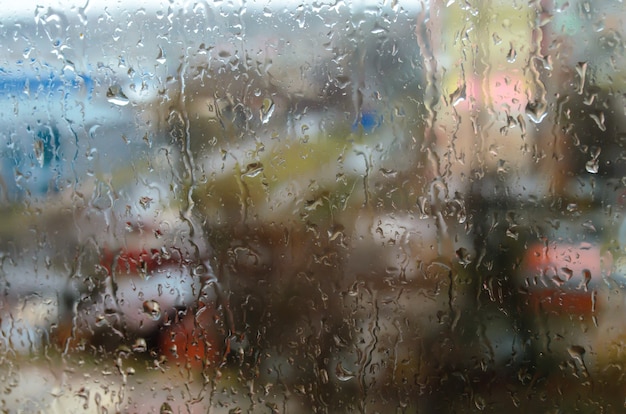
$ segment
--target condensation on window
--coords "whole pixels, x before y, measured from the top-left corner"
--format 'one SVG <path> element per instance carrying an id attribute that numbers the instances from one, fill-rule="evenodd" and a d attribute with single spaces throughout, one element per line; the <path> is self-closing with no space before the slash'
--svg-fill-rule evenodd
<path id="1" fill-rule="evenodd" d="M 626 79 L 623 35 L 626 15 L 619 0 L 346 1 L 90 1 L 40 4 L 30 0 L 0 9 L 0 208 L 0 408 L 7 412 L 155 412 L 163 413 L 320 412 L 620 412 L 626 405 L 622 383 L 626 357 L 623 315 L 626 266 Z"/>

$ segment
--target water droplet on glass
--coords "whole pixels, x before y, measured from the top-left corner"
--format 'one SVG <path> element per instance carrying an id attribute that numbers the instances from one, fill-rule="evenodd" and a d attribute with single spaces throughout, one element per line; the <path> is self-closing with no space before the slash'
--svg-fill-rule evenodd
<path id="1" fill-rule="evenodd" d="M 593 159 L 586 162 L 585 167 L 586 171 L 592 174 L 597 174 L 599 171 L 599 163 L 598 159 Z"/>
<path id="2" fill-rule="evenodd" d="M 353 372 L 343 367 L 342 362 L 338 362 L 336 366 L 335 372 L 336 376 L 339 380 L 343 382 L 348 381 L 352 379 L 356 376 Z"/>
<path id="3" fill-rule="evenodd" d="M 598 231 L 597 230 L 595 226 L 591 220 L 588 220 L 583 223 L 582 222 L 582 227 L 590 231 L 594 232 Z"/>
<path id="4" fill-rule="evenodd" d="M 149 209 L 153 200 L 151 197 L 146 196 L 142 196 L 139 200 L 139 203 L 142 207 L 145 210 Z"/>
<path id="5" fill-rule="evenodd" d="M 148 314 L 155 321 L 161 318 L 161 313 L 160 306 L 158 302 L 154 300 L 147 300 L 143 302 L 143 309 L 144 313 Z"/>
<path id="6" fill-rule="evenodd" d="M 575 68 L 577 73 L 579 77 L 579 81 L 578 94 L 582 94 L 584 88 L 586 75 L 587 67 L 587 62 L 578 62 L 578 63 Z"/>
<path id="7" fill-rule="evenodd" d="M 429 214 L 428 199 L 424 196 L 419 196 L 417 200 L 417 205 L 419 212 L 419 218 L 422 219 L 427 219 L 429 216 L 430 218 Z"/>
<path id="8" fill-rule="evenodd" d="M 259 176 L 263 171 L 263 164 L 261 163 L 251 163 L 247 165 L 243 175 L 247 177 L 252 178 Z"/>
<path id="9" fill-rule="evenodd" d="M 106 95 L 109 102 L 115 105 L 122 106 L 126 106 L 129 102 L 128 98 L 123 92 L 119 86 L 111 86 L 107 91 Z"/>
<path id="10" fill-rule="evenodd" d="M 45 148 L 44 149 L 45 143 L 40 139 L 36 139 L 33 144 L 33 148 L 35 155 L 35 157 L 39 165 L 39 167 L 43 167 L 45 162 L 44 158 Z"/>
<path id="11" fill-rule="evenodd" d="M 159 51 L 156 61 L 161 64 L 165 64 L 167 59 L 166 60 L 166 55 L 164 51 L 161 47 L 159 47 Z"/>
<path id="12" fill-rule="evenodd" d="M 132 349 L 135 352 L 146 352 L 147 348 L 147 344 L 145 339 L 143 338 L 137 338 L 133 344 Z"/>
<path id="13" fill-rule="evenodd" d="M 565 280 L 568 281 L 572 278 L 574 273 L 571 269 L 567 267 L 563 267 L 562 269 L 561 267 L 561 274 L 565 276 Z"/>
<path id="14" fill-rule="evenodd" d="M 485 400 L 482 396 L 476 395 L 474 399 L 474 402 L 477 409 L 481 411 L 485 410 L 485 409 L 487 405 Z"/>
<path id="15" fill-rule="evenodd" d="M 517 55 L 517 53 L 512 43 L 510 45 L 510 49 L 507 55 L 507 61 L 510 63 L 514 63 L 516 59 Z"/>
<path id="16" fill-rule="evenodd" d="M 527 115 L 531 121 L 537 124 L 541 123 L 547 114 L 547 104 L 543 101 L 538 101 L 536 100 L 532 102 L 528 102 L 525 110 Z"/>
<path id="17" fill-rule="evenodd" d="M 589 114 L 590 118 L 592 118 L 595 122 L 598 127 L 601 131 L 606 131 L 605 121 L 605 117 L 604 112 L 600 112 L 596 114 Z"/>
<path id="18" fill-rule="evenodd" d="M 452 94 L 450 94 L 449 98 L 452 105 L 455 106 L 466 99 L 466 86 L 464 83 L 463 85 L 458 87 Z"/>
<path id="19" fill-rule="evenodd" d="M 578 287 L 581 288 L 586 292 L 588 291 L 589 283 L 591 282 L 592 276 L 591 271 L 587 269 L 584 269 L 582 273 L 583 275 L 583 279 Z"/>
<path id="20" fill-rule="evenodd" d="M 460 247 L 456 252 L 456 254 L 459 264 L 463 265 L 464 267 L 470 264 L 471 262 L 471 256 L 467 249 Z"/>
<path id="21" fill-rule="evenodd" d="M 106 318 L 104 315 L 100 314 L 95 317 L 95 325 L 98 327 L 106 326 L 107 322 Z"/>
<path id="22" fill-rule="evenodd" d="M 323 384 L 327 384 L 329 380 L 328 373 L 326 369 L 320 369 L 320 379 Z"/>
<path id="23" fill-rule="evenodd" d="M 174 412 L 170 404 L 166 402 L 164 402 L 161 406 L 159 412 L 161 414 L 173 414 Z"/>
<path id="24" fill-rule="evenodd" d="M 270 99 L 267 98 L 263 100 L 263 101 L 261 109 L 261 116 L 262 124 L 267 124 L 272 116 L 274 112 L 275 106 L 274 102 Z"/>
<path id="25" fill-rule="evenodd" d="M 577 345 L 573 345 L 567 348 L 567 350 L 570 357 L 576 360 L 580 363 L 582 364 L 583 362 L 583 357 L 585 353 L 585 351 L 584 347 Z"/>

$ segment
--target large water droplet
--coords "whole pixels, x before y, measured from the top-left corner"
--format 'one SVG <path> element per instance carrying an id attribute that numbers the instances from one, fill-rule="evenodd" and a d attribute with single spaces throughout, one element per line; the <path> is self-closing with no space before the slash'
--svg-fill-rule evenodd
<path id="1" fill-rule="evenodd" d="M 586 74 L 587 66 L 587 62 L 578 62 L 575 69 L 580 79 L 579 84 L 578 90 L 578 94 L 582 94 L 584 89 Z"/>
<path id="2" fill-rule="evenodd" d="M 112 103 L 119 106 L 126 106 L 129 102 L 128 98 L 123 92 L 119 86 L 111 86 L 107 91 L 106 95 L 108 102 Z"/>
<path id="3" fill-rule="evenodd" d="M 336 366 L 336 368 L 335 372 L 338 379 L 343 382 L 348 381 L 354 378 L 355 378 L 355 374 L 351 371 L 343 367 L 342 363 L 338 362 Z"/>
<path id="4" fill-rule="evenodd" d="M 272 116 L 274 112 L 275 107 L 274 102 L 270 99 L 264 99 L 263 102 L 261 109 L 261 119 L 263 124 L 267 124 Z"/>
<path id="5" fill-rule="evenodd" d="M 166 55 L 166 54 L 162 48 L 160 47 L 159 46 L 159 51 L 156 61 L 161 64 L 165 64 L 167 60 Z"/>
<path id="6" fill-rule="evenodd" d="M 464 83 L 463 85 L 458 87 L 449 97 L 450 99 L 450 103 L 454 106 L 455 106 L 466 99 L 466 86 Z"/>
<path id="7" fill-rule="evenodd" d="M 40 167 L 44 167 L 45 158 L 44 160 L 45 147 L 44 149 L 45 143 L 40 139 L 36 139 L 33 145 L 35 156 Z"/>
<path id="8" fill-rule="evenodd" d="M 160 306 L 158 302 L 154 300 L 148 300 L 144 301 L 143 306 L 144 313 L 148 314 L 155 321 L 161 318 L 161 313 Z"/>
<path id="9" fill-rule="evenodd" d="M 512 43 L 510 45 L 510 49 L 507 55 L 507 61 L 510 63 L 514 63 L 517 57 L 517 53 Z"/>
<path id="10" fill-rule="evenodd" d="M 599 164 L 598 159 L 593 158 L 595 159 L 590 160 L 585 164 L 585 168 L 587 172 L 594 174 L 597 174 L 599 171 Z"/>
<path id="11" fill-rule="evenodd" d="M 589 115 L 595 122 L 598 127 L 601 131 L 606 131 L 605 121 L 605 117 L 604 112 L 600 112 L 596 114 L 591 114 Z"/>
<path id="12" fill-rule="evenodd" d="M 145 339 L 143 338 L 137 338 L 134 343 L 131 349 L 135 352 L 146 352 L 147 348 L 147 344 Z"/>
<path id="13" fill-rule="evenodd" d="M 584 347 L 577 345 L 572 345 L 567 350 L 570 357 L 576 360 L 581 363 L 583 363 L 583 357 L 585 353 L 585 351 Z"/>
<path id="14" fill-rule="evenodd" d="M 264 168 L 262 163 L 254 162 L 256 163 L 251 163 L 247 165 L 245 170 L 242 175 L 248 177 L 252 178 L 256 177 L 263 173 Z"/>
<path id="15" fill-rule="evenodd" d="M 173 410 L 169 403 L 165 402 L 161 405 L 159 413 L 162 414 L 170 414 L 175 412 Z"/>
<path id="16" fill-rule="evenodd" d="M 545 102 L 536 100 L 532 102 L 528 102 L 525 109 L 527 115 L 531 121 L 537 124 L 541 123 L 547 114 L 547 106 Z"/>

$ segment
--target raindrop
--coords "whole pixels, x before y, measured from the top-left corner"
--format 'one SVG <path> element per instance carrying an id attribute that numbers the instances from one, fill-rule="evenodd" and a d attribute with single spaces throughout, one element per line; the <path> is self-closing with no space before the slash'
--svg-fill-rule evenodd
<path id="1" fill-rule="evenodd" d="M 163 49 L 159 46 L 159 51 L 156 61 L 161 64 L 165 64 L 167 60 L 166 58 L 166 54 Z"/>
<path id="2" fill-rule="evenodd" d="M 131 349 L 135 352 L 146 352 L 147 348 L 147 344 L 145 339 L 143 338 L 137 338 L 134 343 Z"/>
<path id="3" fill-rule="evenodd" d="M 598 127 L 601 131 L 606 131 L 605 121 L 605 117 L 604 112 L 600 112 L 597 114 L 589 114 L 590 118 L 592 118 L 595 122 Z"/>
<path id="4" fill-rule="evenodd" d="M 340 76 L 342 75 L 336 77 L 336 79 L 337 87 L 340 89 L 344 89 L 348 87 L 351 83 L 351 78 L 348 76 Z"/>
<path id="5" fill-rule="evenodd" d="M 487 405 L 485 400 L 482 396 L 476 395 L 478 396 L 475 396 L 474 402 L 477 409 L 481 411 L 485 410 L 485 409 Z"/>
<path id="6" fill-rule="evenodd" d="M 151 197 L 146 196 L 142 196 L 139 200 L 139 203 L 144 210 L 145 210 L 149 209 L 153 200 Z"/>
<path id="7" fill-rule="evenodd" d="M 590 270 L 586 269 L 584 269 L 582 273 L 583 273 L 583 279 L 578 287 L 581 288 L 586 292 L 588 291 L 589 284 L 591 281 L 592 276 Z"/>
<path id="8" fill-rule="evenodd" d="M 597 231 L 597 230 L 595 226 L 591 220 L 587 220 L 581 225 L 586 229 L 590 231 L 595 232 Z"/>
<path id="9" fill-rule="evenodd" d="M 173 414 L 174 412 L 170 404 L 166 402 L 164 402 L 161 406 L 159 412 L 161 414 Z"/>
<path id="10" fill-rule="evenodd" d="M 45 151 L 45 147 L 44 149 L 45 144 L 42 139 L 38 139 L 34 141 L 33 148 L 34 149 L 35 157 L 40 167 L 43 167 L 45 161 L 44 157 Z"/>
<path id="11" fill-rule="evenodd" d="M 510 63 L 514 63 L 516 59 L 517 55 L 517 53 L 512 43 L 510 45 L 510 49 L 507 55 L 507 61 Z"/>
<path id="12" fill-rule="evenodd" d="M 527 115 L 531 121 L 537 124 L 541 123 L 547 114 L 547 106 L 545 102 L 536 100 L 535 101 L 527 103 L 525 111 Z"/>
<path id="13" fill-rule="evenodd" d="M 323 384 L 327 384 L 329 380 L 328 373 L 326 369 L 320 369 L 320 379 Z"/>
<path id="14" fill-rule="evenodd" d="M 568 281 L 573 277 L 573 272 L 574 271 L 567 267 L 562 267 L 564 268 L 561 268 L 562 273 L 565 277 L 567 282 Z"/>
<path id="15" fill-rule="evenodd" d="M 99 327 L 106 326 L 107 322 L 107 321 L 104 315 L 100 314 L 96 316 L 95 321 L 95 326 Z"/>
<path id="16" fill-rule="evenodd" d="M 243 175 L 243 176 L 250 177 L 248 178 L 253 178 L 258 176 L 263 173 L 264 168 L 262 163 L 251 163 L 246 166 L 245 172 L 244 170 Z"/>
<path id="17" fill-rule="evenodd" d="M 579 62 L 576 66 L 576 71 L 580 79 L 578 90 L 578 94 L 582 95 L 585 83 L 586 74 L 587 68 L 587 62 Z"/>
<path id="18" fill-rule="evenodd" d="M 96 136 L 97 129 L 101 127 L 101 125 L 99 124 L 94 124 L 94 125 L 90 127 L 88 133 L 90 138 L 94 139 Z"/>
<path id="19" fill-rule="evenodd" d="M 147 300 L 143 302 L 143 309 L 144 313 L 148 314 L 154 321 L 159 320 L 161 316 L 161 311 L 160 306 L 158 302 L 154 300 Z"/>
<path id="20" fill-rule="evenodd" d="M 119 86 L 115 85 L 110 87 L 107 91 L 106 95 L 108 102 L 109 102 L 115 105 L 122 106 L 126 106 L 129 102 L 128 98 L 123 92 Z"/>
<path id="21" fill-rule="evenodd" d="M 392 169 L 380 168 L 379 170 L 382 174 L 384 176 L 391 179 L 396 178 L 398 174 L 397 170 Z"/>
<path id="22" fill-rule="evenodd" d="M 585 167 L 586 171 L 593 174 L 597 174 L 599 171 L 599 163 L 598 159 L 595 158 L 586 162 Z"/>
<path id="23" fill-rule="evenodd" d="M 567 348 L 567 350 L 570 357 L 576 360 L 580 363 L 583 364 L 583 357 L 585 353 L 585 351 L 584 347 L 577 345 L 573 345 Z"/>
<path id="24" fill-rule="evenodd" d="M 263 101 L 261 109 L 261 116 L 262 124 L 267 124 L 272 116 L 274 112 L 275 107 L 274 102 L 270 99 L 267 98 L 263 100 Z"/>
<path id="25" fill-rule="evenodd" d="M 599 157 L 601 152 L 601 148 L 599 147 L 592 151 L 591 152 L 591 160 L 588 161 L 585 166 L 587 172 L 595 174 L 598 173 L 599 169 Z"/>
<path id="26" fill-rule="evenodd" d="M 464 83 L 463 85 L 458 87 L 449 97 L 452 105 L 455 106 L 466 99 L 466 86 Z"/>
<path id="27" fill-rule="evenodd" d="M 429 212 L 428 201 L 426 197 L 424 196 L 419 196 L 417 200 L 417 205 L 420 215 L 419 213 L 419 218 L 421 219 L 425 219 L 429 217 Z"/>
<path id="28" fill-rule="evenodd" d="M 465 248 L 461 247 L 456 252 L 458 262 L 465 267 L 471 263 L 471 256 L 469 252 Z"/>
<path id="29" fill-rule="evenodd" d="M 352 379 L 356 376 L 353 372 L 343 367 L 342 363 L 338 362 L 336 366 L 336 368 L 335 373 L 338 379 L 343 382 L 348 381 Z"/>

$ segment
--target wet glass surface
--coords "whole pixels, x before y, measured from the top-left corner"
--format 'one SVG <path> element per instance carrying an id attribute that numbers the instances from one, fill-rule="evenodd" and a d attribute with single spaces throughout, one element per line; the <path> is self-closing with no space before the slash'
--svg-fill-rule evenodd
<path id="1" fill-rule="evenodd" d="M 0 20 L 4 48 L 0 57 L 0 409 L 9 412 L 293 412 L 582 412 L 621 412 L 626 404 L 623 386 L 624 349 L 626 149 L 625 9 L 620 1 L 603 1 L 347 2 L 96 2 L 7 5 Z"/>

